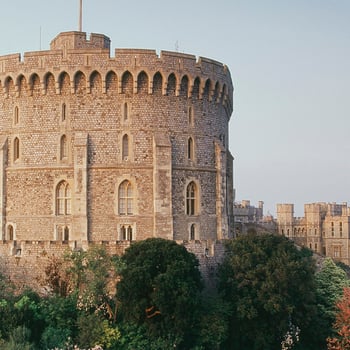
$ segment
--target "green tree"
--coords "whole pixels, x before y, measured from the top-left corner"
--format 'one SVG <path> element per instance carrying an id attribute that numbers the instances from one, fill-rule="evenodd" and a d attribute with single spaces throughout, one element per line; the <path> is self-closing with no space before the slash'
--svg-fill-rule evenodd
<path id="1" fill-rule="evenodd" d="M 230 319 L 230 332 L 231 336 L 225 348 L 230 349 L 272 350 L 281 348 L 281 342 L 288 331 L 293 326 L 297 326 L 302 332 L 307 331 L 314 308 L 315 289 L 314 280 L 315 264 L 310 251 L 306 249 L 299 249 L 285 237 L 267 234 L 262 236 L 250 235 L 242 236 L 228 243 L 226 257 L 219 269 L 219 289 L 225 299 L 231 303 L 232 311 Z"/>
<path id="2" fill-rule="evenodd" d="M 315 274 L 316 290 L 317 314 L 314 320 L 312 329 L 313 333 L 309 339 L 314 339 L 315 348 L 320 349 L 326 349 L 326 338 L 333 335 L 332 326 L 335 321 L 337 309 L 337 303 L 342 297 L 344 288 L 350 285 L 347 273 L 330 258 L 326 258 L 323 262 L 320 270 Z"/>
<path id="3" fill-rule="evenodd" d="M 133 243 L 126 251 L 122 258 L 125 266 L 120 275 L 121 279 L 117 286 L 117 298 L 120 304 L 123 320 L 137 325 L 146 327 L 148 334 L 155 339 L 168 339 L 173 346 L 179 346 L 183 348 L 190 348 L 198 331 L 199 313 L 200 308 L 202 283 L 197 260 L 194 254 L 190 253 L 182 246 L 173 241 L 155 238 Z"/>

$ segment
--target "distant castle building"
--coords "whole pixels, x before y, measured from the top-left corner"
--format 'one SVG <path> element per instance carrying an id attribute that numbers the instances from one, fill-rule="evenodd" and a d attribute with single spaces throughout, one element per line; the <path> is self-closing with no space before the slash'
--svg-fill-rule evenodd
<path id="1" fill-rule="evenodd" d="M 252 206 L 249 200 L 243 200 L 240 202 L 236 202 L 235 201 L 233 211 L 234 209 L 234 214 L 235 222 L 238 223 L 238 222 L 245 223 L 255 223 L 260 222 L 263 218 L 263 208 L 264 202 L 259 200 L 258 207 Z"/>
<path id="2" fill-rule="evenodd" d="M 278 232 L 293 240 L 299 245 L 307 247 L 320 254 L 331 257 L 335 260 L 350 264 L 350 254 L 349 250 L 350 240 L 350 209 L 346 203 L 341 204 L 331 203 L 313 203 L 304 205 L 305 216 L 301 218 L 294 217 L 294 204 L 277 204 L 277 214 Z"/>
<path id="3" fill-rule="evenodd" d="M 59 34 L 52 42 L 50 50 L 25 53 L 22 61 L 19 53 L 0 57 L 0 235 L 0 257 L 11 255 L 30 259 L 27 266 L 36 266 L 35 259 L 43 252 L 61 252 L 67 244 L 71 247 L 83 247 L 93 243 L 104 242 L 110 246 L 124 246 L 128 242 L 152 237 L 199 242 L 213 241 L 231 237 L 233 217 L 233 159 L 228 149 L 229 140 L 228 125 L 233 110 L 232 105 L 233 86 L 228 68 L 219 62 L 182 53 L 161 51 L 159 57 L 154 50 L 134 49 L 116 49 L 114 58 L 110 56 L 110 38 L 100 34 L 92 34 L 88 40 L 84 32 L 67 32 Z"/>
<path id="4" fill-rule="evenodd" d="M 254 230 L 258 232 L 264 233 L 269 232 L 274 233 L 276 230 L 276 223 L 272 215 L 264 215 L 264 201 L 258 201 L 258 207 L 252 206 L 249 200 L 243 200 L 240 202 L 235 202 L 233 207 L 234 225 L 234 235 L 236 236 L 247 233 L 250 230 Z"/>

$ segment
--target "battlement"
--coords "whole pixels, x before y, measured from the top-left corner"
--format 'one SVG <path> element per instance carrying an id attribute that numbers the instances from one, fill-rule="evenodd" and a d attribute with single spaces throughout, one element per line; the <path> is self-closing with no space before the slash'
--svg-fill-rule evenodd
<path id="1" fill-rule="evenodd" d="M 146 75 L 148 94 L 152 94 L 156 84 L 154 80 L 156 75 L 161 77 L 162 82 L 161 91 L 163 95 L 170 94 L 169 89 L 173 87 L 175 96 L 181 96 L 185 86 L 185 94 L 189 99 L 195 95 L 201 100 L 206 93 L 212 102 L 221 103 L 226 107 L 228 116 L 232 115 L 233 107 L 232 95 L 233 87 L 230 73 L 226 65 L 211 59 L 201 57 L 197 60 L 195 55 L 166 51 L 161 51 L 159 56 L 155 50 L 145 49 L 115 49 L 115 57 L 110 57 L 110 39 L 102 34 L 91 34 L 90 39 L 86 40 L 86 33 L 76 32 L 67 32 L 59 34 L 52 42 L 50 50 L 24 53 L 22 61 L 20 53 L 0 57 L 0 82 L 4 96 L 11 96 L 20 97 L 24 89 L 28 90 L 28 95 L 32 95 L 34 82 L 40 86 L 41 94 L 46 95 L 50 78 L 54 82 L 56 94 L 60 94 L 63 75 L 68 75 L 71 86 L 71 94 L 76 93 L 77 78 L 82 76 L 85 82 L 85 92 L 90 94 L 93 83 L 92 79 L 98 76 L 102 83 L 101 95 L 106 93 L 109 87 L 108 82 L 112 77 L 118 82 L 116 86 L 117 93 L 123 93 L 123 79 L 126 74 L 131 74 L 133 85 L 132 93 L 139 93 L 140 74 Z"/>

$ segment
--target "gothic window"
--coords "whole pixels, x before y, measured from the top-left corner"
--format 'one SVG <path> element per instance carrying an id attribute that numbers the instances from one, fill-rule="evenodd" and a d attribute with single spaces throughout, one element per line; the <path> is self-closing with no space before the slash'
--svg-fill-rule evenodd
<path id="1" fill-rule="evenodd" d="M 71 190 L 69 185 L 66 181 L 62 181 L 57 185 L 56 192 L 56 214 L 59 215 L 70 215 L 71 213 Z"/>
<path id="2" fill-rule="evenodd" d="M 195 240 L 195 224 L 191 224 L 190 229 L 190 240 Z"/>
<path id="3" fill-rule="evenodd" d="M 196 185 L 193 181 L 189 183 L 186 189 L 186 214 L 190 216 L 195 215 L 196 215 L 197 195 L 197 190 Z"/>
<path id="4" fill-rule="evenodd" d="M 14 140 L 13 146 L 14 160 L 15 161 L 17 161 L 19 159 L 20 155 L 20 142 L 18 138 L 16 137 Z"/>
<path id="5" fill-rule="evenodd" d="M 133 229 L 131 225 L 122 225 L 120 229 L 120 239 L 123 240 L 127 240 L 129 241 L 133 240 Z"/>
<path id="6" fill-rule="evenodd" d="M 193 160 L 194 156 L 194 143 L 192 138 L 191 136 L 188 140 L 187 151 L 187 155 L 189 160 Z"/>
<path id="7" fill-rule="evenodd" d="M 68 148 L 67 137 L 64 135 L 62 135 L 60 142 L 60 159 L 62 160 L 67 158 L 68 154 Z"/>
<path id="8" fill-rule="evenodd" d="M 19 122 L 19 109 L 17 105 L 14 110 L 14 123 L 16 126 Z"/>
<path id="9" fill-rule="evenodd" d="M 118 194 L 118 200 L 119 206 L 118 211 L 119 215 L 132 215 L 133 213 L 133 191 L 131 183 L 127 180 L 125 180 L 120 184 Z"/>
<path id="10" fill-rule="evenodd" d="M 122 139 L 122 159 L 124 160 L 128 160 L 129 152 L 129 138 L 127 134 L 125 134 Z"/>

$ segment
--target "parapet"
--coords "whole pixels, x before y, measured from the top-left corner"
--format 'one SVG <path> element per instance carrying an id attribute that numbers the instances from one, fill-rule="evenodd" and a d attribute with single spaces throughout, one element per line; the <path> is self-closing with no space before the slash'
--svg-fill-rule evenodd
<path id="1" fill-rule="evenodd" d="M 277 213 L 290 213 L 294 214 L 294 204 L 288 204 L 284 203 L 286 204 L 277 204 Z"/>

